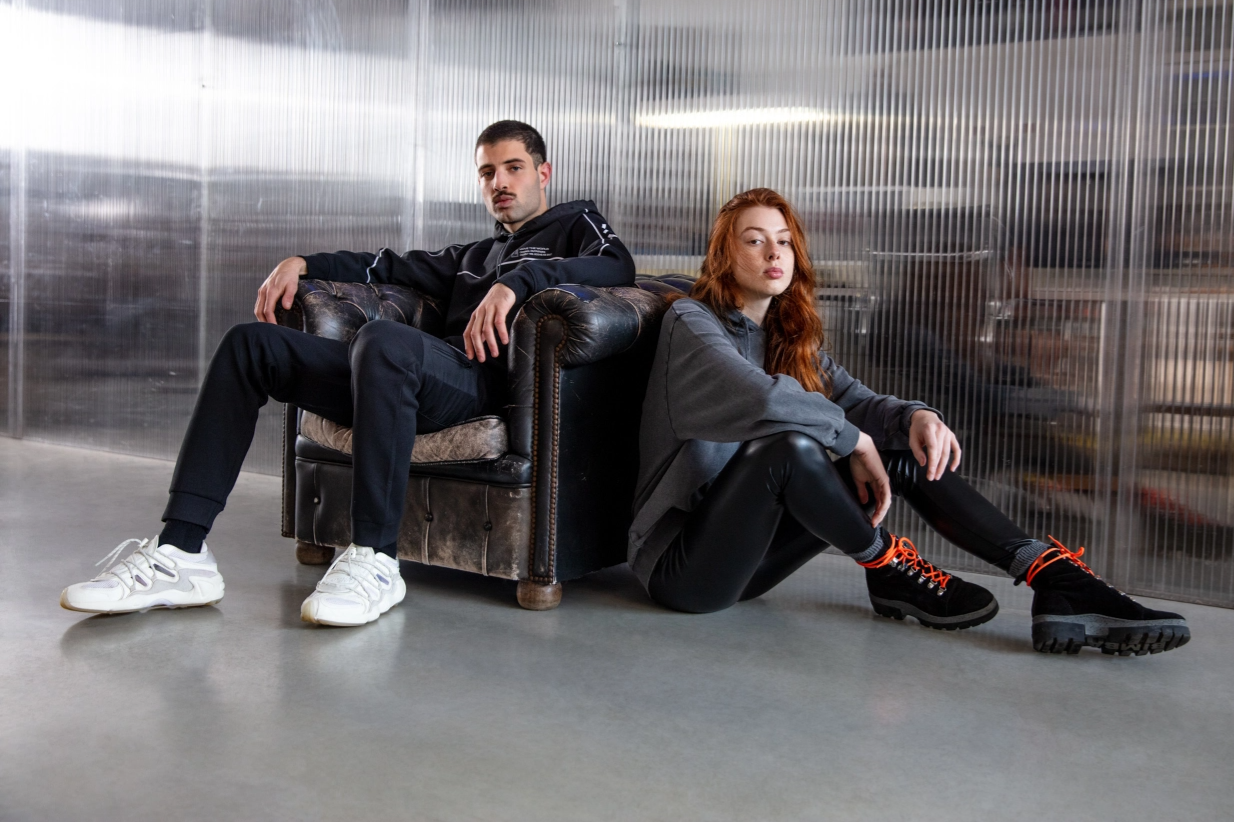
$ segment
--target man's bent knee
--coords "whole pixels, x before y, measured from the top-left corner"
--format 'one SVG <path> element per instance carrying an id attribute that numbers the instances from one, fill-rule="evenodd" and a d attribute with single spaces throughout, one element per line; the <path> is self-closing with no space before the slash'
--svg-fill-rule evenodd
<path id="1" fill-rule="evenodd" d="M 366 364 L 378 361 L 388 364 L 392 363 L 405 368 L 417 368 L 424 360 L 424 344 L 421 338 L 422 332 L 415 328 L 393 320 L 375 320 L 362 325 L 350 343 L 349 356 L 354 370 L 362 370 Z"/>
<path id="2" fill-rule="evenodd" d="M 223 351 L 251 352 L 257 348 L 264 345 L 270 340 L 286 331 L 283 327 L 263 322 L 247 322 L 232 326 L 223 336 L 218 345 L 218 350 Z"/>

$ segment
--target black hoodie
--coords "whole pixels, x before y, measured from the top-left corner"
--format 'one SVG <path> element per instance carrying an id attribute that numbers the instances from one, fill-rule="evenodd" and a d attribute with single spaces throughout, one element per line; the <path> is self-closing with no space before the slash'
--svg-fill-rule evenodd
<path id="1" fill-rule="evenodd" d="M 636 276 L 632 257 L 591 201 L 581 200 L 555 205 L 511 234 L 497 223 L 493 237 L 466 244 L 453 245 L 436 252 L 414 250 L 398 255 L 386 247 L 376 253 L 344 251 L 305 255 L 308 278 L 342 282 L 399 284 L 409 286 L 439 301 L 447 314 L 443 339 L 463 351 L 462 335 L 471 315 L 496 281 L 512 289 L 518 300 L 506 319 L 511 323 L 525 299 L 546 288 L 568 283 L 604 287 L 633 285 Z"/>

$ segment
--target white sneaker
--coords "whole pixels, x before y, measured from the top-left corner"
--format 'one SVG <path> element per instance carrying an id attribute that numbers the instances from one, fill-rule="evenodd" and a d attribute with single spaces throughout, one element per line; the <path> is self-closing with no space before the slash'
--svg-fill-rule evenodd
<path id="1" fill-rule="evenodd" d="M 351 544 L 333 563 L 312 594 L 302 603 L 301 620 L 312 623 L 336 626 L 357 626 L 372 622 L 406 597 L 406 586 L 400 574 L 398 560 L 369 548 Z"/>
<path id="2" fill-rule="evenodd" d="M 152 539 L 127 539 L 96 565 L 116 563 L 90 581 L 69 585 L 61 594 L 60 603 L 64 609 L 92 613 L 123 613 L 156 608 L 177 608 L 213 605 L 224 597 L 224 581 L 217 569 L 217 563 L 204 544 L 200 553 L 188 553 L 170 545 L 159 545 L 156 537 Z M 121 553 L 132 542 L 139 547 L 128 556 L 117 561 Z"/>

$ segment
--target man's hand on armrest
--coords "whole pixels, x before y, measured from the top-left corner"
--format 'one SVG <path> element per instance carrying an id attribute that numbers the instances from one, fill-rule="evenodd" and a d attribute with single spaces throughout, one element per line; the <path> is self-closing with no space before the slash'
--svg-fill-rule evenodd
<path id="1" fill-rule="evenodd" d="M 499 356 L 498 338 L 502 345 L 508 345 L 509 337 L 506 325 L 506 317 L 518 299 L 513 290 L 501 283 L 495 283 L 473 313 L 463 335 L 466 354 L 469 359 L 477 359 L 482 363 L 486 361 L 485 348 L 486 342 L 493 357 Z"/>
<path id="2" fill-rule="evenodd" d="M 259 322 L 276 323 L 275 311 L 280 302 L 285 311 L 291 308 L 298 288 L 299 280 L 307 271 L 307 264 L 303 257 L 296 256 L 285 259 L 277 265 L 258 290 L 254 313 Z"/>

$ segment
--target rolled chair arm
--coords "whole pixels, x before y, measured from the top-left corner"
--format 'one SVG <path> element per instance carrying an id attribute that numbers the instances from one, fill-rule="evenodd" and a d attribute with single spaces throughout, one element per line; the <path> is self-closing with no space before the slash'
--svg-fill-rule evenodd
<path id="1" fill-rule="evenodd" d="M 666 303 L 665 297 L 647 290 L 631 287 L 602 288 L 574 285 L 564 285 L 541 291 L 527 301 L 514 322 L 509 357 L 511 392 L 508 419 L 510 451 L 531 457 L 537 386 L 561 369 L 587 365 L 626 352 L 640 343 L 654 345 L 654 338 L 649 341 L 647 336 L 657 334 Z"/>
<path id="2" fill-rule="evenodd" d="M 538 326 L 548 319 L 561 322 L 563 333 L 558 345 L 557 356 L 561 367 L 572 367 L 598 361 L 630 349 L 651 323 L 658 331 L 658 321 L 665 309 L 665 299 L 660 295 L 635 287 L 598 288 L 576 285 L 563 285 L 539 292 L 527 301 L 515 322 L 510 358 L 511 378 L 517 383 L 516 373 L 526 366 L 534 350 Z"/>
<path id="3" fill-rule="evenodd" d="M 291 310 L 276 309 L 278 324 L 305 331 L 313 335 L 349 342 L 363 324 L 372 320 L 395 320 L 437 335 L 444 326 L 443 311 L 435 301 L 410 287 L 400 285 L 351 283 L 305 279 L 301 281 Z"/>

